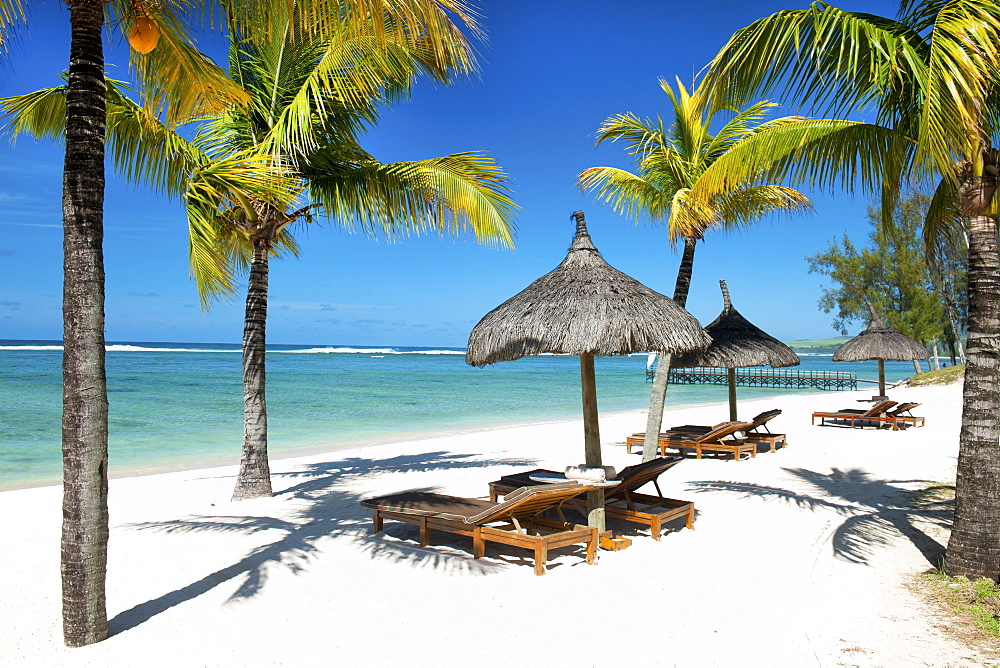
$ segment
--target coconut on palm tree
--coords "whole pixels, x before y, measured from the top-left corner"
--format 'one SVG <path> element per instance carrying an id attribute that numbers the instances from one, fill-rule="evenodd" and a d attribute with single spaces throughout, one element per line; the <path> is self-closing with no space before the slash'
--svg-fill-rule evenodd
<path id="1" fill-rule="evenodd" d="M 1000 352 L 1000 254 L 997 242 L 1000 202 L 995 196 L 1000 167 L 1000 152 L 992 144 L 1000 127 L 1000 8 L 994 0 L 903 0 L 896 19 L 840 10 L 819 1 L 802 10 L 785 10 L 759 20 L 735 33 L 715 58 L 705 79 L 727 105 L 780 89 L 787 98 L 840 114 L 874 108 L 877 121 L 855 136 L 830 137 L 822 153 L 814 153 L 816 183 L 839 181 L 851 187 L 860 176 L 862 185 L 883 190 L 883 220 L 888 226 L 900 183 L 907 178 L 940 179 L 924 229 L 928 247 L 933 247 L 940 236 L 957 228 L 968 238 L 968 343 L 957 481 L 955 520 L 944 564 L 950 574 L 1000 579 L 1000 458 L 996 441 L 1000 432 L 1000 370 L 995 361 Z"/>
<path id="2" fill-rule="evenodd" d="M 614 167 L 592 167 L 578 176 L 580 188 L 592 190 L 617 211 L 637 221 L 645 216 L 665 226 L 671 245 L 683 238 L 684 247 L 673 296 L 680 305 L 685 306 L 691 280 L 696 244 L 710 228 L 730 229 L 748 225 L 773 212 L 810 209 L 810 201 L 800 191 L 765 180 L 762 173 L 769 159 L 787 162 L 790 150 L 854 124 L 845 121 L 812 119 L 794 116 L 765 120 L 766 114 L 778 105 L 762 100 L 742 110 L 711 108 L 711 91 L 703 82 L 690 93 L 678 79 L 676 92 L 668 82 L 659 82 L 671 103 L 674 121 L 668 126 L 660 119 L 642 119 L 628 112 L 607 118 L 598 131 L 598 143 L 607 141 L 622 142 L 627 155 L 636 162 L 636 173 Z M 670 356 L 664 356 L 657 366 L 651 395 L 643 454 L 644 461 L 655 457 L 670 366 Z M 711 124 L 723 110 L 733 115 L 715 130 Z M 756 155 L 761 163 L 750 163 L 737 157 L 748 153 Z M 720 172 L 727 177 L 725 188 L 713 185 Z"/>

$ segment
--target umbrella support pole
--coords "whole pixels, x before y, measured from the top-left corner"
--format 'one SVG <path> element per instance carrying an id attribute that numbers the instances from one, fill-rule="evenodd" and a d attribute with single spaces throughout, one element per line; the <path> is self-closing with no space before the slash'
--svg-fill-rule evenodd
<path id="1" fill-rule="evenodd" d="M 729 404 L 730 421 L 737 421 L 736 379 L 736 368 L 727 368 Z"/>
<path id="2" fill-rule="evenodd" d="M 595 488 L 587 493 L 588 526 L 597 527 L 600 532 L 604 532 L 606 528 L 605 509 L 605 495 L 604 490 Z"/>
<path id="3" fill-rule="evenodd" d="M 880 359 L 878 361 L 878 372 L 879 390 L 879 394 L 880 398 L 884 399 L 886 395 L 885 386 L 885 377 L 884 360 Z"/>
<path id="4" fill-rule="evenodd" d="M 581 381 L 583 412 L 585 455 L 585 464 L 589 467 L 602 467 L 595 372 L 593 354 L 585 353 L 580 355 Z M 603 489 L 595 489 L 587 493 L 588 525 L 596 528 L 603 533 L 606 527 L 605 518 L 604 493 Z"/>

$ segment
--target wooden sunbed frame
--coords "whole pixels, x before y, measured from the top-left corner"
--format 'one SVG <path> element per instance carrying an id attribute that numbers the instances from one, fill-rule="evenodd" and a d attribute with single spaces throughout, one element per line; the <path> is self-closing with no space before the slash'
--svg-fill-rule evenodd
<path id="1" fill-rule="evenodd" d="M 834 412 L 813 412 L 812 417 L 812 424 L 815 425 L 815 418 L 821 418 L 821 426 L 826 424 L 826 420 L 832 420 L 849 422 L 852 428 L 859 426 L 863 428 L 867 423 L 878 423 L 890 426 L 893 431 L 898 430 L 899 416 L 888 415 L 887 411 L 898 403 L 891 400 L 883 400 L 877 402 L 864 412 L 859 409 L 844 409 Z"/>
<path id="2" fill-rule="evenodd" d="M 664 524 L 683 517 L 685 528 L 694 529 L 694 503 L 664 497 L 657 483 L 658 476 L 684 459 L 678 457 L 655 459 L 623 469 L 619 474 L 620 483 L 616 486 L 605 489 L 605 512 L 607 516 L 616 518 L 650 527 L 651 537 L 659 541 Z M 537 469 L 506 476 L 489 484 L 491 501 L 522 487 L 540 485 L 529 477 L 534 474 L 543 473 L 551 475 L 557 472 Z M 641 494 L 635 491 L 651 481 L 658 495 Z"/>
<path id="3" fill-rule="evenodd" d="M 788 447 L 787 434 L 772 433 L 766 425 L 770 420 L 782 413 L 782 409 L 772 409 L 760 413 L 752 419 L 744 435 L 746 441 L 768 445 L 771 453 L 775 453 L 778 446 L 784 448 Z M 703 434 L 711 431 L 716 427 L 701 425 L 682 425 L 672 427 L 667 431 L 674 432 L 685 432 Z M 766 432 L 756 431 L 762 427 Z"/>
<path id="4" fill-rule="evenodd" d="M 420 531 L 420 545 L 425 548 L 430 542 L 430 532 L 435 529 L 473 538 L 473 558 L 478 559 L 484 555 L 486 541 L 530 549 L 534 554 L 534 571 L 536 575 L 544 575 L 549 550 L 575 544 L 584 544 L 586 548 L 586 563 L 597 564 L 596 552 L 600 538 L 597 528 L 546 519 L 541 514 L 592 488 L 575 483 L 560 483 L 525 488 L 498 503 L 426 492 L 408 492 L 362 500 L 361 505 L 373 511 L 373 533 L 381 532 L 385 518 L 416 525 Z"/>
<path id="5" fill-rule="evenodd" d="M 738 462 L 745 455 L 755 459 L 757 450 L 756 443 L 734 437 L 727 441 L 721 440 L 747 428 L 750 423 L 740 422 L 726 422 L 716 426 L 711 432 L 701 434 L 679 431 L 660 432 L 658 440 L 658 448 L 661 456 L 665 456 L 667 447 L 681 451 L 685 449 L 694 450 L 696 459 L 702 459 L 704 451 L 730 453 Z M 626 439 L 627 452 L 631 453 L 632 445 L 644 445 L 645 433 L 636 433 Z"/>
<path id="6" fill-rule="evenodd" d="M 899 421 L 910 424 L 914 427 L 920 427 L 925 425 L 925 418 L 920 416 L 913 416 L 911 410 L 922 404 L 918 402 L 903 402 L 886 413 L 892 416 Z"/>
<path id="7" fill-rule="evenodd" d="M 911 425 L 915 427 L 924 426 L 926 418 L 918 416 L 913 416 L 911 410 L 921 404 L 917 402 L 903 402 L 890 409 L 885 411 L 885 422 L 889 418 L 893 418 L 898 422 Z M 853 414 L 866 412 L 858 409 L 844 409 L 840 412 Z M 876 417 L 868 419 L 878 420 L 882 418 Z"/>

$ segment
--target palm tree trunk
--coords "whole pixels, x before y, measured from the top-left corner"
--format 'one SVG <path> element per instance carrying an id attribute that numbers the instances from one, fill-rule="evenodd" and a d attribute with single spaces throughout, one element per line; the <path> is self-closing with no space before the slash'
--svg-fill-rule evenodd
<path id="1" fill-rule="evenodd" d="M 648 461 L 656 457 L 658 449 L 658 437 L 662 423 L 662 418 L 671 362 L 671 354 L 660 356 L 654 376 L 650 399 L 642 457 L 642 461 Z M 693 270 L 693 261 L 696 247 L 697 239 L 693 237 L 685 237 L 681 262 L 678 271 L 673 299 L 681 306 L 685 306 L 690 286 Z"/>
<path id="2" fill-rule="evenodd" d="M 243 448 L 240 469 L 232 499 L 237 500 L 272 496 L 267 447 L 267 419 L 265 393 L 266 324 L 270 240 L 257 235 L 253 236 L 254 254 L 250 271 L 245 316 L 245 324 L 242 349 L 243 360 L 244 412 L 245 419 Z"/>
<path id="3" fill-rule="evenodd" d="M 995 581 L 1000 580 L 1000 448 L 997 436 L 1000 431 L 1000 366 L 998 362 L 998 347 L 1000 340 L 1000 254 L 997 241 L 997 220 L 986 216 L 970 217 L 968 277 L 968 340 L 966 348 L 967 363 L 963 394 L 963 409 L 956 486 L 956 501 L 953 527 L 945 557 L 945 571 L 951 575 L 964 575 L 970 578 L 986 577 Z"/>
<path id="4" fill-rule="evenodd" d="M 689 292 L 693 271 L 693 262 L 696 248 L 697 238 L 693 237 L 685 237 L 681 262 L 679 266 L 678 271 L 673 298 L 681 307 L 686 306 L 686 300 Z"/>
<path id="5" fill-rule="evenodd" d="M 66 147 L 63 182 L 64 271 L 63 302 L 63 413 L 62 417 L 63 487 L 63 516 L 61 546 L 61 564 L 63 633 L 65 645 L 78 648 L 107 638 L 105 589 L 109 524 L 107 503 L 108 485 L 108 404 L 105 372 L 103 226 L 105 108 L 104 60 L 102 42 L 103 4 L 102 0 L 75 0 L 70 4 L 71 40 L 67 98 Z"/>

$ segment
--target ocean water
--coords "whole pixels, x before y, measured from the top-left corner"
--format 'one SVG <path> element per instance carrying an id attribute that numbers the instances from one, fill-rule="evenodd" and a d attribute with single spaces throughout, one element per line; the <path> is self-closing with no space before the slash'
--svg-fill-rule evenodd
<path id="1" fill-rule="evenodd" d="M 311 451 L 334 450 L 417 436 L 520 423 L 578 418 L 581 404 L 578 358 L 544 355 L 477 369 L 465 364 L 463 349 L 269 345 L 267 358 L 269 449 L 273 458 Z M 121 342 L 108 344 L 107 365 L 110 411 L 109 459 L 112 476 L 238 462 L 242 440 L 241 358 L 238 345 Z M 61 347 L 58 341 L 0 341 L 0 489 L 56 483 L 61 479 L 60 425 L 61 415 Z M 596 359 L 599 410 L 604 413 L 647 407 L 650 385 L 645 380 L 646 354 Z M 668 405 L 678 406 L 728 401 L 725 385 L 672 385 L 668 391 Z M 859 378 L 876 379 L 876 363 L 833 363 L 829 356 L 803 356 L 800 369 L 855 371 Z M 740 400 L 816 390 L 739 387 Z M 895 382 L 913 374 L 912 363 L 886 363 L 887 382 Z"/>

